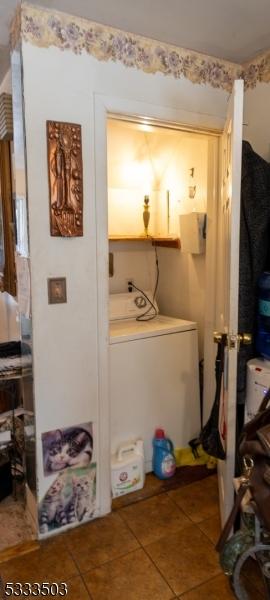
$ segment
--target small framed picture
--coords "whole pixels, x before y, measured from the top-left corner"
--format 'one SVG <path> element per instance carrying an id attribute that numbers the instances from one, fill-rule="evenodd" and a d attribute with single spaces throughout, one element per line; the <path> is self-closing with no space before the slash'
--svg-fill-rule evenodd
<path id="1" fill-rule="evenodd" d="M 63 303 L 67 303 L 66 286 L 66 279 L 65 277 L 61 277 L 59 278 L 48 278 L 48 300 L 49 304 Z"/>

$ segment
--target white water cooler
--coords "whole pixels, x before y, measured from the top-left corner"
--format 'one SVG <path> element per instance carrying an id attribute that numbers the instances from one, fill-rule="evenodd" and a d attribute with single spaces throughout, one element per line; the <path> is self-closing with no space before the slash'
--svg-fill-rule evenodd
<path id="1" fill-rule="evenodd" d="M 250 419 L 254 417 L 258 410 L 262 400 L 267 390 L 270 386 L 270 362 L 262 358 L 254 358 L 247 362 L 247 386 L 245 410 L 245 422 L 249 421 Z"/>

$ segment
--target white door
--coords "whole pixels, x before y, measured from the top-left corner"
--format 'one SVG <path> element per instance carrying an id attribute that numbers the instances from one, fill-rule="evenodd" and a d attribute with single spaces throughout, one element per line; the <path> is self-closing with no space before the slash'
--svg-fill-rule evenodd
<path id="1" fill-rule="evenodd" d="M 221 142 L 221 194 L 218 211 L 217 251 L 216 294 L 216 331 L 228 334 L 228 343 L 225 351 L 224 372 L 221 399 L 221 427 L 226 455 L 226 461 L 219 461 L 218 468 L 218 474 L 221 518 L 223 525 L 227 518 L 233 504 L 234 492 L 233 483 L 235 460 L 236 406 L 237 378 L 237 357 L 238 345 L 237 341 L 238 325 L 239 254 L 240 218 L 241 167 L 242 147 L 243 105 L 243 80 L 237 80 L 234 84 L 228 107 L 227 118 Z"/>

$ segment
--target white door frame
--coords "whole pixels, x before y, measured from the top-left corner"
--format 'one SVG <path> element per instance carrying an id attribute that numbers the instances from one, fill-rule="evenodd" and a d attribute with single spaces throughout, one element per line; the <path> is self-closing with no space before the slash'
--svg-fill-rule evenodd
<path id="1" fill-rule="evenodd" d="M 206 129 L 219 131 L 223 129 L 225 119 L 213 115 L 193 113 L 182 109 L 174 109 L 167 106 L 162 106 L 99 94 L 94 94 L 95 142 L 95 190 L 97 242 L 97 300 L 98 310 L 97 314 L 98 336 L 98 378 L 100 445 L 100 458 L 101 464 L 99 486 L 102 491 L 101 497 L 100 515 L 105 514 L 110 511 L 111 504 L 110 481 L 110 410 L 109 387 L 109 332 L 108 309 L 109 284 L 108 279 L 108 253 L 109 249 L 108 240 L 107 173 L 107 121 L 108 113 L 116 113 L 129 116 L 136 115 L 141 118 L 156 119 L 163 122 L 172 122 L 191 126 L 197 129 L 201 127 Z M 214 301 L 209 301 L 211 294 L 207 291 L 207 313 L 206 324 L 213 332 L 214 316 L 215 310 Z M 212 262 L 215 255 L 215 225 L 212 221 L 211 226 L 212 232 L 207 243 L 207 255 Z M 210 276 L 208 284 L 210 289 L 213 284 Z"/>

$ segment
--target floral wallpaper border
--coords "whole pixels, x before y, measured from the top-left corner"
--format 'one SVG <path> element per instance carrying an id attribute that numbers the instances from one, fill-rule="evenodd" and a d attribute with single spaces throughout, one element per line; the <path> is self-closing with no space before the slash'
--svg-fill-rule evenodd
<path id="1" fill-rule="evenodd" d="M 254 58 L 243 66 L 245 85 L 245 89 L 251 88 L 255 88 L 257 84 L 261 82 L 266 83 L 270 83 L 270 49 L 262 54 Z"/>
<path id="2" fill-rule="evenodd" d="M 46 48 L 54 46 L 62 50 L 70 50 L 77 54 L 85 52 L 102 61 L 119 61 L 127 67 L 134 67 L 148 73 L 161 73 L 172 76 L 178 79 L 182 77 L 189 79 L 192 83 L 209 84 L 215 88 L 231 91 L 233 82 L 237 78 L 244 79 L 246 88 L 254 88 L 258 81 L 270 82 L 270 51 L 245 65 L 241 65 L 212 57 L 123 31 L 64 13 L 36 7 L 27 3 L 23 3 L 16 12 L 12 23 L 10 38 L 12 48 L 14 48 L 20 38 L 36 46 Z"/>

